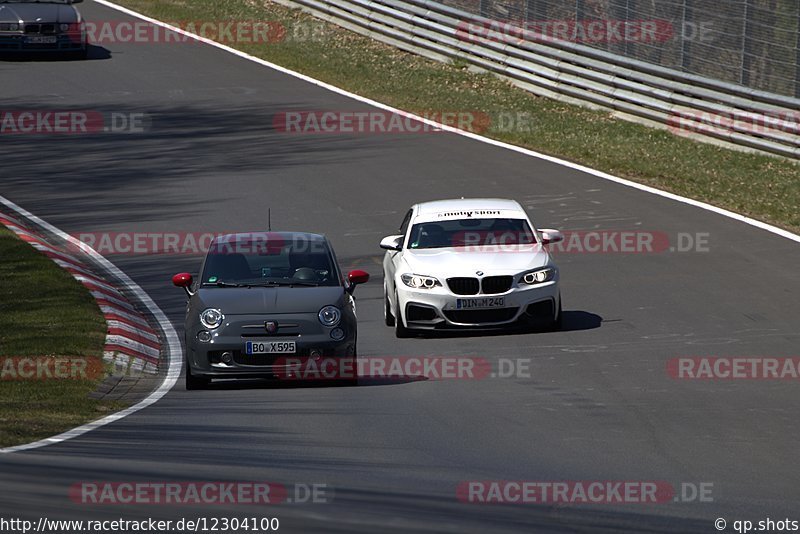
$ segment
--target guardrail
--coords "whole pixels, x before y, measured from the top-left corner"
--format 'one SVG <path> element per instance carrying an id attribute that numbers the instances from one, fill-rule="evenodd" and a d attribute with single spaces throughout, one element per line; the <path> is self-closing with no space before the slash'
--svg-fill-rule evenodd
<path id="1" fill-rule="evenodd" d="M 520 27 L 488 19 L 429 0 L 273 0 L 280 4 L 302 8 L 321 18 L 404 49 L 439 60 L 456 59 L 505 77 L 527 90 L 539 95 L 616 112 L 679 132 L 719 140 L 739 146 L 796 159 L 800 159 L 800 100 L 666 68 L 575 43 L 542 37 Z"/>

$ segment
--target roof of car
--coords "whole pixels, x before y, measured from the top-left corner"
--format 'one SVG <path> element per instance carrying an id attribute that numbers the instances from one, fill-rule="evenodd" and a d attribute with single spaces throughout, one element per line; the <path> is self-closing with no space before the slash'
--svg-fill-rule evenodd
<path id="1" fill-rule="evenodd" d="M 519 203 L 515 200 L 494 198 L 463 198 L 459 199 L 454 199 L 431 201 L 417 204 L 419 214 L 433 214 L 441 212 L 457 210 L 510 210 L 523 211 Z"/>
<path id="2" fill-rule="evenodd" d="M 477 198 L 467 199 L 440 200 L 421 203 L 416 205 L 416 212 L 415 221 L 426 222 L 437 220 L 459 219 L 475 217 L 480 218 L 503 217 L 523 218 L 527 216 L 519 203 L 513 200 L 493 198 Z"/>

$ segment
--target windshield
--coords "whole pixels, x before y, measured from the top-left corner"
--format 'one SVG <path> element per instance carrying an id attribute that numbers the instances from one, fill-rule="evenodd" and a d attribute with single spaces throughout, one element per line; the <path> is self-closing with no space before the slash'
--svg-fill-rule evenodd
<path id="1" fill-rule="evenodd" d="M 248 234 L 245 238 L 218 239 L 211 245 L 205 260 L 201 277 L 203 286 L 231 287 L 274 286 L 278 285 L 313 286 L 335 286 L 339 284 L 330 251 L 325 241 L 317 239 L 311 240 L 301 237 L 286 237 L 280 234 Z"/>
<path id="2" fill-rule="evenodd" d="M 485 219 L 465 219 L 419 223 L 412 226 L 408 248 L 417 249 L 505 245 L 516 245 L 537 243 L 527 221 L 523 219 L 487 218 Z"/>

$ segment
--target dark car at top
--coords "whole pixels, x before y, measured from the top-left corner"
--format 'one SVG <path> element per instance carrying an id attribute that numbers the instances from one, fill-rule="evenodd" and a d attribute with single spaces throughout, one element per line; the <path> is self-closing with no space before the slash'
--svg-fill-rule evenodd
<path id="1" fill-rule="evenodd" d="M 85 23 L 80 13 L 73 5 L 83 0 L 0 0 L 0 55 L 23 53 L 60 53 L 75 58 L 85 58 L 88 50 Z"/>
<path id="2" fill-rule="evenodd" d="M 358 270 L 343 275 L 328 239 L 318 234 L 295 232 L 255 232 L 219 236 L 211 243 L 196 280 L 188 273 L 179 273 L 172 278 L 174 284 L 185 289 L 189 298 L 185 320 L 186 364 L 186 389 L 202 389 L 213 379 L 285 376 L 291 366 L 290 362 L 326 359 L 349 359 L 354 366 L 357 355 L 357 324 L 355 300 L 352 294 L 355 286 L 368 280 L 368 273 Z"/>

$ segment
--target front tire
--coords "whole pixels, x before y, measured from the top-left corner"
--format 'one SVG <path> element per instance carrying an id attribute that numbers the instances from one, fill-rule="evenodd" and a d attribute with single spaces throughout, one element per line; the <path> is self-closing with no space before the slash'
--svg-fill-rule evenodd
<path id="1" fill-rule="evenodd" d="M 388 327 L 395 327 L 395 318 L 391 311 L 390 303 L 387 290 L 384 285 L 384 313 L 385 325 Z"/>
<path id="2" fill-rule="evenodd" d="M 400 309 L 400 302 L 396 292 L 395 297 L 397 309 L 397 314 L 394 320 L 395 334 L 396 338 L 407 338 L 411 336 L 410 330 L 403 325 L 402 313 Z"/>
<path id="3" fill-rule="evenodd" d="M 200 377 L 192 374 L 191 367 L 186 360 L 186 367 L 185 382 L 186 390 L 201 390 L 207 388 L 210 382 L 210 380 L 206 378 Z"/>
<path id="4" fill-rule="evenodd" d="M 557 314 L 555 319 L 551 322 L 549 330 L 552 331 L 558 331 L 562 329 L 563 323 L 562 303 L 560 293 L 559 295 L 559 302 Z"/>

